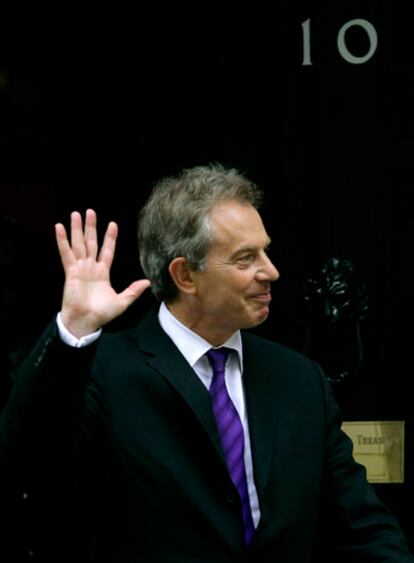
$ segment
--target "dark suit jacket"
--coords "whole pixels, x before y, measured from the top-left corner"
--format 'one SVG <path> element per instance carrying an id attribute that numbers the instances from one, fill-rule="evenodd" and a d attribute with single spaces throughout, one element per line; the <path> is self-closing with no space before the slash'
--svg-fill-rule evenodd
<path id="1" fill-rule="evenodd" d="M 71 349 L 59 341 L 55 324 L 51 325 L 21 371 L 2 420 L 0 438 L 3 462 L 12 471 L 29 471 L 50 479 L 75 483 L 85 509 L 85 535 L 76 561 L 112 562 L 196 563 L 277 562 L 284 563 L 385 561 L 399 563 L 413 562 L 398 526 L 366 481 L 364 469 L 352 459 L 350 440 L 341 432 L 339 415 L 323 373 L 317 365 L 301 355 L 275 343 L 243 333 L 244 373 L 243 377 L 250 428 L 255 479 L 262 516 L 250 550 L 245 552 L 238 496 L 227 473 L 207 390 L 159 325 L 155 312 L 151 314 L 134 330 L 102 336 L 98 344 L 84 349 Z"/>

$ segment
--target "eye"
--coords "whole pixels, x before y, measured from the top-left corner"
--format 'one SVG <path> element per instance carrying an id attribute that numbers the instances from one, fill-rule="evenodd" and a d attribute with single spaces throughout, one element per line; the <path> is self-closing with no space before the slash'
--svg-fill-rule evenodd
<path id="1" fill-rule="evenodd" d="M 244 266 L 249 265 L 252 261 L 253 263 L 254 258 L 253 254 L 246 254 L 239 256 L 237 259 L 237 263 Z"/>

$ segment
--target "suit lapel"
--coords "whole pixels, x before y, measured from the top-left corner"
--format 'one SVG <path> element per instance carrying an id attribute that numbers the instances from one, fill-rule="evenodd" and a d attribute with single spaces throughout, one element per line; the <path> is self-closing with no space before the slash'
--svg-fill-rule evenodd
<path id="1" fill-rule="evenodd" d="M 283 393 L 276 379 L 266 376 L 270 368 L 268 350 L 265 354 L 256 341 L 247 335 L 243 335 L 243 343 L 244 383 L 249 424 L 256 487 L 260 498 L 264 492 L 268 479 L 271 460 L 277 445 L 277 437 L 279 413 L 283 413 Z M 210 395 L 193 370 L 171 340 L 160 327 L 155 310 L 142 321 L 134 334 L 137 336 L 139 349 L 147 355 L 147 363 L 172 385 L 192 410 L 206 432 L 224 466 L 225 462 L 211 404 Z"/>
<path id="2" fill-rule="evenodd" d="M 204 429 L 222 461 L 225 464 L 219 437 L 213 412 L 209 393 L 191 367 L 171 340 L 160 327 L 156 313 L 152 312 L 140 324 L 137 330 L 139 347 L 147 356 L 147 363 L 171 384 L 192 410 Z"/>
<path id="3" fill-rule="evenodd" d="M 274 366 L 269 365 L 271 358 L 268 353 L 263 353 L 263 349 L 246 335 L 243 335 L 244 381 L 246 404 L 248 414 L 255 482 L 256 487 L 259 497 L 263 496 L 268 479 L 271 461 L 277 447 L 278 418 L 283 409 L 282 398 L 283 394 L 277 379 L 266 376 L 270 370 L 274 370 Z"/>

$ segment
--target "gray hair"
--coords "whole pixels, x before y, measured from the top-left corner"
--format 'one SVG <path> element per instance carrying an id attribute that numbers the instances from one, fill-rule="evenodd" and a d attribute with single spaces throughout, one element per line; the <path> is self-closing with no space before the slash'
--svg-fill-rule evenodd
<path id="1" fill-rule="evenodd" d="M 236 200 L 250 204 L 256 208 L 260 207 L 262 200 L 262 193 L 257 186 L 234 168 L 227 169 L 218 163 L 183 170 L 179 175 L 162 179 L 154 188 L 147 202 L 139 213 L 138 230 L 138 240 L 141 265 L 145 275 L 151 282 L 151 289 L 157 299 L 170 302 L 178 296 L 178 290 L 171 277 L 168 270 L 171 261 L 177 257 L 185 257 L 191 269 L 198 270 L 203 268 L 206 256 L 212 242 L 212 236 L 209 219 L 209 213 L 214 206 L 221 201 Z"/>

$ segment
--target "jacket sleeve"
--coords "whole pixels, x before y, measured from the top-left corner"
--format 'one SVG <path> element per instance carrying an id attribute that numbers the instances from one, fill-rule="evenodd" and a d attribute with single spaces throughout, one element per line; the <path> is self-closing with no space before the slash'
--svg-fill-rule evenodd
<path id="1" fill-rule="evenodd" d="M 85 431 L 81 429 L 81 420 L 85 418 L 86 406 L 93 394 L 89 393 L 90 382 L 89 376 L 96 349 L 95 343 L 82 349 L 68 347 L 60 338 L 54 321 L 47 328 L 18 371 L 12 391 L 0 418 L 0 465 L 7 471 L 22 473 L 40 473 L 43 477 L 72 476 L 78 463 L 81 447 L 81 440 L 85 438 Z M 95 405 L 91 410 L 97 410 Z"/>
<path id="2" fill-rule="evenodd" d="M 338 563 L 355 561 L 361 562 L 414 563 L 414 558 L 410 554 L 406 540 L 395 518 L 378 498 L 372 485 L 367 481 L 365 468 L 354 460 L 352 440 L 341 430 L 341 413 L 333 398 L 327 379 L 321 371 L 321 382 L 325 403 L 326 430 L 325 443 L 325 467 L 322 486 L 321 527 L 318 540 L 323 544 L 323 550 L 331 554 L 330 560 Z"/>

